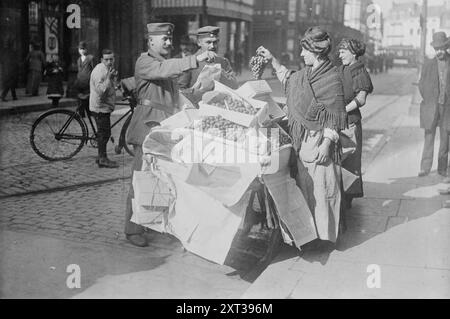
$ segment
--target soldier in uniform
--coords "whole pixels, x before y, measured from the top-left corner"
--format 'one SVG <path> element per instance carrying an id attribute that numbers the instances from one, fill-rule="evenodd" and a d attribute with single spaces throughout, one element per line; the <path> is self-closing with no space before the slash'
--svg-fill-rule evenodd
<path id="1" fill-rule="evenodd" d="M 142 144 L 151 127 L 151 122 L 160 122 L 169 117 L 178 111 L 179 91 L 176 80 L 184 71 L 198 68 L 202 61 L 215 59 L 216 53 L 209 51 L 178 59 L 168 59 L 172 46 L 172 33 L 175 25 L 168 23 L 151 23 L 147 25 L 148 31 L 148 52 L 142 53 L 136 62 L 135 71 L 137 106 L 133 114 L 127 133 L 126 141 L 134 146 L 135 156 L 132 171 L 140 170 L 142 166 Z M 132 210 L 131 200 L 134 196 L 134 191 L 131 184 L 126 205 L 126 217 L 125 230 L 126 238 L 134 245 L 143 247 L 148 245 L 148 241 L 144 234 L 144 227 L 131 222 Z"/>
<path id="2" fill-rule="evenodd" d="M 228 59 L 218 56 L 213 60 L 200 63 L 199 68 L 193 69 L 183 73 L 184 74 L 179 77 L 178 82 L 181 92 L 190 100 L 195 104 L 200 101 L 204 92 L 213 89 L 213 87 L 201 87 L 203 88 L 194 87 L 201 71 L 203 70 L 204 66 L 209 63 L 221 65 L 222 71 L 220 82 L 234 89 L 237 89 L 238 84 L 230 63 Z M 217 53 L 218 49 L 220 28 L 213 26 L 206 26 L 197 30 L 197 44 L 200 48 L 195 54 L 196 56 L 208 51 L 211 52 Z"/>

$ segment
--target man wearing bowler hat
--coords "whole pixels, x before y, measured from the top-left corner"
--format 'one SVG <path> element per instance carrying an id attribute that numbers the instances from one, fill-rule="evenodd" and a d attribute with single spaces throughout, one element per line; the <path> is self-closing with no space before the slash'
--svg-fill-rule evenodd
<path id="1" fill-rule="evenodd" d="M 434 144 L 436 129 L 439 126 L 440 138 L 440 145 L 438 155 L 438 174 L 444 177 L 448 176 L 448 161 L 450 122 L 450 59 L 447 50 L 449 48 L 450 40 L 444 32 L 438 32 L 433 34 L 433 40 L 431 44 L 436 53 L 435 58 L 426 61 L 423 67 L 419 83 L 419 90 L 423 100 L 420 106 L 420 125 L 425 131 L 425 138 L 420 171 L 418 175 L 421 177 L 429 174 L 433 163 Z"/>
<path id="2" fill-rule="evenodd" d="M 198 68 L 200 63 L 206 60 L 216 58 L 216 53 L 207 51 L 201 54 L 177 59 L 167 59 L 172 49 L 172 36 L 174 25 L 170 23 L 151 23 L 147 25 L 148 31 L 148 51 L 140 55 L 136 62 L 135 71 L 137 106 L 134 112 L 127 131 L 127 142 L 133 145 L 135 153 L 132 172 L 142 169 L 142 145 L 146 136 L 150 131 L 153 123 L 162 121 L 179 111 L 179 90 L 175 79 L 185 71 Z M 134 191 L 131 184 L 126 205 L 126 215 L 125 230 L 126 238 L 134 245 L 143 247 L 148 245 L 148 240 L 144 233 L 144 227 L 130 221 L 133 213 L 131 200 L 134 196 Z"/>
<path id="3" fill-rule="evenodd" d="M 220 82 L 234 89 L 237 89 L 238 84 L 230 63 L 225 57 L 216 56 L 214 59 L 200 63 L 199 68 L 190 70 L 185 72 L 180 77 L 178 81 L 181 91 L 185 95 L 194 103 L 198 103 L 201 99 L 204 92 L 213 89 L 213 86 L 209 87 L 201 87 L 203 88 L 194 87 L 201 71 L 202 71 L 205 65 L 210 64 L 220 64 L 222 70 Z M 213 26 L 206 26 L 197 30 L 197 44 L 200 48 L 194 55 L 198 55 L 208 51 L 211 52 L 217 53 L 218 49 L 220 28 Z M 211 83 L 213 85 L 212 80 Z"/>

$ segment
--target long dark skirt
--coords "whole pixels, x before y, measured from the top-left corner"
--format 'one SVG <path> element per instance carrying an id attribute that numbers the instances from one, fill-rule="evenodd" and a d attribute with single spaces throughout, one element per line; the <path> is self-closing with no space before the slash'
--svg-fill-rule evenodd
<path id="1" fill-rule="evenodd" d="M 30 70 L 28 76 L 26 91 L 27 94 L 36 95 L 40 94 L 39 93 L 39 86 L 42 80 L 42 72 L 40 71 Z"/>
<path id="2" fill-rule="evenodd" d="M 48 76 L 48 82 L 47 95 L 52 96 L 58 96 L 62 97 L 64 95 L 63 80 L 61 72 L 56 74 L 53 74 Z"/>
<path id="3" fill-rule="evenodd" d="M 355 152 L 347 157 L 342 163 L 342 167 L 353 173 L 358 176 L 358 179 L 349 187 L 345 193 L 347 199 L 359 198 L 364 196 L 363 189 L 363 183 L 361 170 L 362 146 L 362 129 L 361 120 L 351 125 L 355 125 L 355 130 L 354 130 L 356 141 L 356 148 Z"/>

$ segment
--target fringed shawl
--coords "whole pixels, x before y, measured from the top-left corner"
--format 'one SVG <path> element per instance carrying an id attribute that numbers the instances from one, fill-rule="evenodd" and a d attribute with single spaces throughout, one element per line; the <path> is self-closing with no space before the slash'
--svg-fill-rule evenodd
<path id="1" fill-rule="evenodd" d="M 289 129 L 294 142 L 294 146 L 297 150 L 300 146 L 304 133 L 309 130 L 318 131 L 328 128 L 338 131 L 348 128 L 347 115 L 345 108 L 343 88 L 341 79 L 336 69 L 329 60 L 326 60 L 313 71 L 311 67 L 307 67 L 297 72 L 291 73 L 285 83 L 285 91 L 287 98 L 288 117 Z"/>
<path id="2" fill-rule="evenodd" d="M 344 100 L 346 104 L 350 103 L 356 96 L 360 91 L 364 91 L 369 94 L 373 92 L 373 85 L 370 76 L 367 71 L 364 65 L 361 61 L 358 61 L 353 64 L 349 66 L 342 66 L 338 69 L 342 77 L 344 90 Z"/>

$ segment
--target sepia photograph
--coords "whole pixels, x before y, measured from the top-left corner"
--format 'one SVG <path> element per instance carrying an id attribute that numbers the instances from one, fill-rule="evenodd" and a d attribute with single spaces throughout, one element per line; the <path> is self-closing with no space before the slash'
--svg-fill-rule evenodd
<path id="1" fill-rule="evenodd" d="M 450 299 L 450 0 L 0 0 L 0 299 L 131 299 L 162 300 L 172 302 L 165 310 L 168 316 L 217 317 L 223 315 L 277 315 L 282 307 L 276 302 L 309 299 Z"/>

